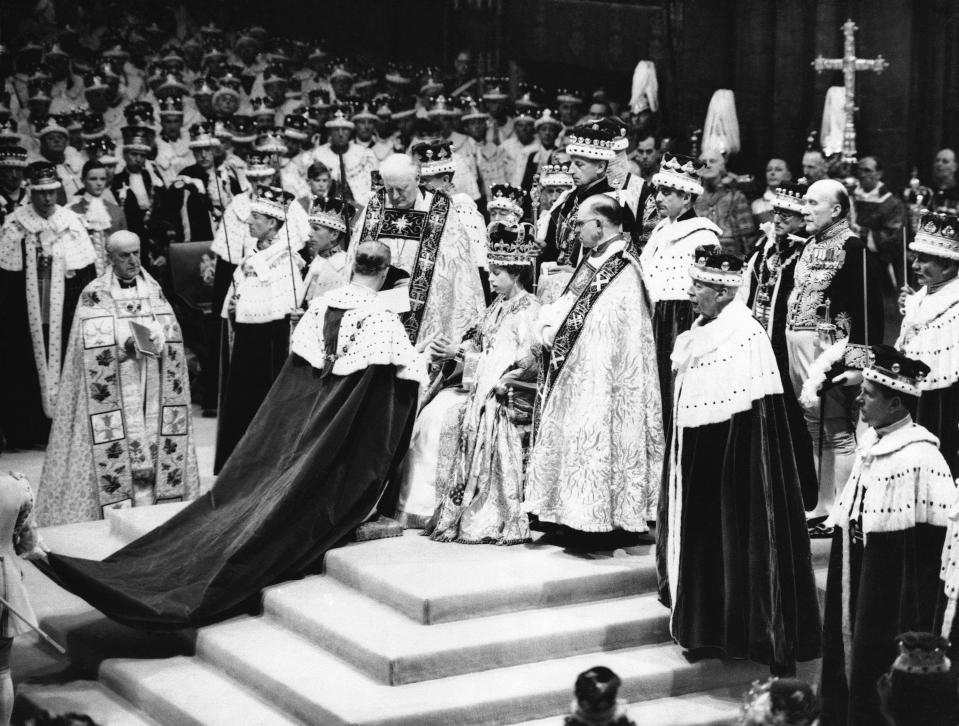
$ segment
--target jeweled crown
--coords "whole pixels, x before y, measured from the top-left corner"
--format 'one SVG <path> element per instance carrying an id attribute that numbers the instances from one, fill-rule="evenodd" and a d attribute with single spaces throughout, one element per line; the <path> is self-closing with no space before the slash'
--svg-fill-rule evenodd
<path id="1" fill-rule="evenodd" d="M 534 265 L 541 250 L 540 246 L 536 240 L 534 231 L 531 225 L 527 223 L 512 224 L 499 221 L 491 223 L 488 227 L 488 260 L 490 264 L 503 266 L 512 265 Z"/>

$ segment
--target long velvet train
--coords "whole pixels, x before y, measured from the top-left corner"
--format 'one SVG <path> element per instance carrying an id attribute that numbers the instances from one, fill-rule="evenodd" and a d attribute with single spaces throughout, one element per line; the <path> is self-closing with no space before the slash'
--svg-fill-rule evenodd
<path id="1" fill-rule="evenodd" d="M 51 554 L 43 571 L 113 619 L 136 628 L 171 629 L 209 624 L 258 607 L 260 591 L 267 586 L 319 570 L 324 553 L 344 540 L 379 504 L 395 499 L 385 489 L 408 446 L 418 396 L 417 383 L 397 378 L 394 366 L 373 366 L 345 377 L 323 376 L 297 355 L 291 355 L 258 413 L 210 491 L 171 519 L 101 562 Z"/>

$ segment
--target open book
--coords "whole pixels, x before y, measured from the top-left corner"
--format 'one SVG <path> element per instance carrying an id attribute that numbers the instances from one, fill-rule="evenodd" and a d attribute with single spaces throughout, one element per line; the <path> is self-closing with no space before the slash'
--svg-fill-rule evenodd
<path id="1" fill-rule="evenodd" d="M 134 347 L 139 354 L 152 357 L 160 357 L 161 352 L 151 339 L 151 330 L 146 326 L 136 322 L 132 321 L 129 324 L 134 344 Z"/>

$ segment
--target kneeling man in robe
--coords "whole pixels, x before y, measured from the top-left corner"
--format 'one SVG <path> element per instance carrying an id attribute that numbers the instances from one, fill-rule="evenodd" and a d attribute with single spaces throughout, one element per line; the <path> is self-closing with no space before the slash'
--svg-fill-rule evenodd
<path id="1" fill-rule="evenodd" d="M 173 311 L 156 281 L 140 266 L 140 238 L 130 231 L 117 231 L 105 243 L 111 268 L 84 288 L 73 320 L 54 420 L 37 499 L 38 522 L 46 526 L 103 518 L 107 509 L 192 499 L 199 495 L 199 480 L 194 447 L 189 384 L 182 335 Z"/>

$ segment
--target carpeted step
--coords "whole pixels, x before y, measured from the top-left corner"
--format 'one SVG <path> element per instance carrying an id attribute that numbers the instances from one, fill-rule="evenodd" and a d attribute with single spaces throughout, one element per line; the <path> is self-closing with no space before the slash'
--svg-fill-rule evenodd
<path id="1" fill-rule="evenodd" d="M 60 685 L 42 685 L 26 684 L 18 688 L 14 722 L 27 722 L 27 713 L 31 707 L 44 710 L 52 716 L 61 716 L 72 713 L 89 716 L 99 726 L 158 726 L 156 722 L 99 682 L 91 681 L 77 681 Z"/>
<path id="2" fill-rule="evenodd" d="M 101 681 L 165 726 L 303 726 L 300 722 L 270 704 L 276 700 L 268 695 L 262 699 L 252 693 L 250 689 L 194 658 L 176 657 L 170 659 L 156 660 L 117 659 L 103 662 L 100 673 Z"/>
<path id="3" fill-rule="evenodd" d="M 577 673 L 602 663 L 616 671 L 623 680 L 622 696 L 630 701 L 644 701 L 729 686 L 746 686 L 751 680 L 768 676 L 768 669 L 746 661 L 702 660 L 691 664 L 674 644 L 658 644 L 551 660 L 397 686 L 384 685 L 269 618 L 245 618 L 201 630 L 196 655 L 310 724 L 365 726 L 495 726 L 566 713 Z"/>
<path id="4" fill-rule="evenodd" d="M 524 545 L 507 548 L 434 542 L 408 530 L 406 536 L 356 544 L 331 551 L 326 555 L 325 566 L 328 575 L 424 624 L 442 623 L 502 613 L 642 594 L 654 591 L 656 583 L 655 564 L 651 546 L 631 548 L 630 553 L 574 554 L 550 545 Z"/>
<path id="5" fill-rule="evenodd" d="M 668 641 L 668 612 L 652 594 L 474 618 L 435 625 L 424 625 L 383 604 L 373 600 L 327 576 L 318 576 L 268 589 L 264 598 L 265 613 L 364 671 L 380 683 L 394 685 L 574 655 Z"/>
<path id="6" fill-rule="evenodd" d="M 628 705 L 628 714 L 634 722 L 641 726 L 734 726 L 739 723 L 740 706 L 745 688 L 736 686 L 708 691 L 658 699 Z M 511 726 L 563 726 L 563 715 L 527 721 Z"/>

